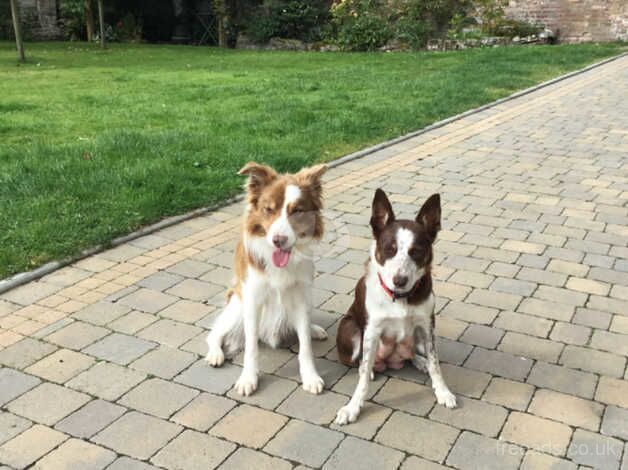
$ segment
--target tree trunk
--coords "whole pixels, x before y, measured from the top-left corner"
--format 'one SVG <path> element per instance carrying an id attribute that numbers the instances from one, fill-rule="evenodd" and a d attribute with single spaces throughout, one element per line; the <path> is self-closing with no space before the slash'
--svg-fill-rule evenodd
<path id="1" fill-rule="evenodd" d="M 90 42 L 93 40 L 95 31 L 94 17 L 93 14 L 92 0 L 85 0 L 84 10 L 86 26 L 87 41 Z"/>
<path id="2" fill-rule="evenodd" d="M 25 62 L 25 56 L 22 38 L 21 31 L 20 17 L 17 2 L 17 0 L 10 0 L 13 24 L 18 55 L 19 62 Z"/>
<path id="3" fill-rule="evenodd" d="M 99 16 L 100 36 L 100 45 L 103 49 L 106 47 L 105 40 L 104 14 L 104 9 L 103 0 L 98 0 L 98 12 Z"/>

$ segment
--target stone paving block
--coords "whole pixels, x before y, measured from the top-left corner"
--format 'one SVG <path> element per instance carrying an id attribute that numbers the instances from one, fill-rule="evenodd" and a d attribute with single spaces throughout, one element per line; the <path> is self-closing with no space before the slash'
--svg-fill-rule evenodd
<path id="1" fill-rule="evenodd" d="M 521 268 L 517 265 L 506 263 L 498 262 L 494 262 L 485 270 L 489 274 L 505 278 L 511 278 L 515 277 Z"/>
<path id="2" fill-rule="evenodd" d="M 598 330 L 594 330 L 589 346 L 592 348 L 598 349 L 606 351 L 625 356 L 628 356 L 628 339 L 625 334 L 620 334 Z"/>
<path id="3" fill-rule="evenodd" d="M 159 271 L 137 282 L 138 286 L 157 291 L 163 291 L 169 288 L 183 280 L 183 277 L 169 272 L 163 271 Z"/>
<path id="4" fill-rule="evenodd" d="M 288 418 L 275 413 L 244 404 L 233 409 L 225 416 L 210 430 L 210 434 L 217 436 L 250 448 L 259 449 L 263 447 L 284 425 L 288 420 Z"/>
<path id="5" fill-rule="evenodd" d="M 494 349 L 500 341 L 504 334 L 503 330 L 483 325 L 477 325 L 471 324 L 466 330 L 460 338 L 460 340 L 466 343 L 483 347 L 487 349 Z"/>
<path id="6" fill-rule="evenodd" d="M 115 331 L 126 334 L 131 335 L 144 328 L 159 319 L 154 315 L 149 314 L 137 311 L 132 311 L 127 314 L 111 322 L 107 326 Z"/>
<path id="7" fill-rule="evenodd" d="M 154 342 L 148 341 L 131 336 L 118 333 L 114 333 L 82 350 L 82 351 L 103 360 L 117 363 L 121 365 L 126 365 L 157 346 Z"/>
<path id="8" fill-rule="evenodd" d="M 480 398 L 483 392 L 491 379 L 490 375 L 485 373 L 476 371 L 453 365 L 442 363 L 441 370 L 444 378 L 451 391 L 455 394 L 460 394 L 474 398 Z"/>
<path id="9" fill-rule="evenodd" d="M 577 346 L 567 345 L 564 350 L 560 359 L 560 363 L 569 367 L 583 370 L 610 376 L 621 377 L 625 368 L 626 362 L 626 358 L 613 354 Z"/>
<path id="10" fill-rule="evenodd" d="M 178 384 L 172 383 L 158 378 L 154 378 L 145 381 L 130 391 L 117 402 L 122 405 L 148 414 L 166 419 L 191 401 L 199 392 Z"/>
<path id="11" fill-rule="evenodd" d="M 542 318 L 514 312 L 504 311 L 499 314 L 492 326 L 515 332 L 545 338 L 553 327 L 553 321 Z"/>
<path id="12" fill-rule="evenodd" d="M 327 459 L 344 437 L 341 433 L 300 421 L 296 420 L 292 420 L 265 446 L 264 450 L 269 454 L 281 457 L 287 460 L 296 461 L 314 468 L 320 467 Z"/>
<path id="13" fill-rule="evenodd" d="M 516 274 L 516 278 L 525 281 L 530 281 L 534 283 L 548 285 L 557 287 L 561 287 L 565 285 L 567 279 L 567 275 L 559 273 L 555 273 L 547 270 L 524 267 Z"/>
<path id="14" fill-rule="evenodd" d="M 165 379 L 171 379 L 191 364 L 197 359 L 194 354 L 165 346 L 161 346 L 152 350 L 133 362 L 129 367 Z"/>
<path id="15" fill-rule="evenodd" d="M 276 409 L 279 413 L 316 424 L 328 424 L 335 418 L 337 410 L 346 404 L 347 398 L 343 395 L 337 394 L 333 392 L 325 392 L 323 397 L 306 392 L 302 388 L 298 388 Z"/>
<path id="16" fill-rule="evenodd" d="M 103 258 L 107 260 L 121 262 L 131 259 L 142 254 L 145 250 L 141 248 L 128 244 L 124 244 L 98 254 L 98 258 Z"/>
<path id="17" fill-rule="evenodd" d="M 325 388 L 330 388 L 347 372 L 348 368 L 340 363 L 331 361 L 323 358 L 316 358 L 315 361 L 317 371 L 325 383 Z M 276 372 L 277 375 L 296 381 L 300 384 L 301 380 L 299 372 L 298 359 L 294 357 Z"/>
<path id="18" fill-rule="evenodd" d="M 63 287 L 45 282 L 32 282 L 15 288 L 3 294 L 2 295 L 2 299 L 20 305 L 29 305 L 45 298 L 58 292 Z"/>
<path id="19" fill-rule="evenodd" d="M 187 405 L 173 416 L 171 420 L 184 426 L 194 429 L 198 431 L 205 432 L 233 408 L 238 403 L 223 397 L 217 396 L 206 393 L 202 393 L 195 398 Z"/>
<path id="20" fill-rule="evenodd" d="M 596 392 L 595 399 L 600 402 L 613 405 L 619 406 L 623 408 L 628 408 L 628 381 L 601 376 Z"/>
<path id="21" fill-rule="evenodd" d="M 464 362 L 471 352 L 472 346 L 456 341 L 451 341 L 444 338 L 437 338 L 436 345 L 440 361 L 456 365 L 460 365 Z M 407 365 L 400 371 L 411 369 L 414 367 Z M 418 373 L 414 370 L 414 376 Z M 388 372 L 391 374 L 394 372 Z"/>
<path id="22" fill-rule="evenodd" d="M 101 327 L 78 321 L 76 321 L 46 337 L 45 340 L 63 347 L 75 350 L 80 350 L 107 335 L 110 331 Z"/>
<path id="23" fill-rule="evenodd" d="M 199 360 L 190 367 L 174 378 L 175 381 L 210 393 L 219 394 L 223 394 L 232 388 L 241 373 L 241 368 L 227 362 L 218 368 L 212 368 L 205 360 Z"/>
<path id="24" fill-rule="evenodd" d="M 501 351 L 507 352 L 515 355 L 550 362 L 556 362 L 563 348 L 562 343 L 558 343 L 551 341 L 535 337 L 512 332 L 507 332 L 503 338 L 498 348 Z"/>
<path id="25" fill-rule="evenodd" d="M 573 318 L 573 322 L 579 324 L 595 328 L 606 329 L 608 328 L 612 318 L 610 313 L 578 307 Z"/>
<path id="26" fill-rule="evenodd" d="M 526 453 L 522 462 L 521 470 L 542 470 L 546 469 L 559 470 L 575 470 L 579 467 L 572 462 L 552 456 L 531 450 L 526 452 Z"/>
<path id="27" fill-rule="evenodd" d="M 112 422 L 120 417 L 126 410 L 125 408 L 99 399 L 90 402 L 86 405 L 57 423 L 55 429 L 78 438 L 86 439 L 91 437 L 97 432 L 101 430 Z"/>
<path id="28" fill-rule="evenodd" d="M 201 328 L 183 323 L 167 319 L 163 319 L 155 322 L 136 334 L 141 338 L 160 343 L 160 344 L 174 348 L 178 347 L 203 331 Z"/>
<path id="29" fill-rule="evenodd" d="M 601 429 L 601 433 L 607 435 L 620 438 L 624 440 L 628 440 L 628 410 L 614 406 L 607 406 L 603 419 Z"/>
<path id="30" fill-rule="evenodd" d="M 117 303 L 101 301 L 87 306 L 73 315 L 73 318 L 87 322 L 99 326 L 103 326 L 129 312 L 131 309 L 124 305 Z"/>
<path id="31" fill-rule="evenodd" d="M 0 445 L 27 430 L 32 424 L 29 420 L 20 417 L 7 412 L 0 411 Z"/>
<path id="32" fill-rule="evenodd" d="M 95 445 L 78 439 L 69 439 L 58 448 L 37 462 L 33 468 L 39 470 L 64 469 L 71 470 L 80 468 L 98 470 L 103 469 L 116 459 L 116 454 L 110 450 Z"/>
<path id="33" fill-rule="evenodd" d="M 467 286 L 482 288 L 487 288 L 494 280 L 493 276 L 476 272 L 470 271 L 458 270 L 447 281 Z"/>
<path id="34" fill-rule="evenodd" d="M 356 283 L 354 279 L 332 274 L 325 273 L 315 278 L 314 285 L 316 288 L 326 290 L 334 293 L 347 294 L 353 291 Z"/>
<path id="35" fill-rule="evenodd" d="M 560 322 L 556 322 L 550 336 L 552 340 L 569 344 L 578 345 L 584 345 L 588 342 L 591 335 L 591 329 L 586 327 L 569 323 Z"/>
<path id="36" fill-rule="evenodd" d="M 469 323 L 451 318 L 445 317 L 439 315 L 438 320 L 435 327 L 435 332 L 437 335 L 454 341 L 458 339 L 467 327 Z"/>
<path id="37" fill-rule="evenodd" d="M 567 456 L 575 462 L 579 464 L 602 470 L 615 470 L 619 468 L 621 460 L 621 455 L 623 451 L 623 443 L 617 439 L 604 436 L 588 431 L 577 429 L 574 433 L 573 438 L 568 450 Z"/>
<path id="38" fill-rule="evenodd" d="M 567 289 L 550 286 L 540 285 L 534 293 L 534 297 L 544 300 L 553 302 L 557 302 L 564 305 L 585 306 L 587 299 L 587 294 L 582 293 Z"/>
<path id="39" fill-rule="evenodd" d="M 504 310 L 515 310 L 522 300 L 522 296 L 481 289 L 474 289 L 465 301 L 488 307 Z"/>
<path id="40" fill-rule="evenodd" d="M 66 382 L 81 372 L 91 367 L 94 362 L 93 358 L 84 354 L 65 349 L 60 349 L 25 369 L 25 372 L 35 375 L 50 381 L 62 384 Z"/>
<path id="41" fill-rule="evenodd" d="M 501 470 L 510 469 L 518 469 L 524 450 L 517 446 L 466 431 L 461 434 L 461 435 L 447 458 L 447 464 L 454 467 L 462 470 L 471 469 Z"/>
<path id="42" fill-rule="evenodd" d="M 56 348 L 49 344 L 26 337 L 6 348 L 0 351 L 0 364 L 17 369 L 22 369 L 34 363 L 53 352 Z"/>
<path id="43" fill-rule="evenodd" d="M 404 413 L 396 410 L 376 435 L 375 442 L 442 463 L 456 439 L 459 431 L 449 426 Z"/>
<path id="44" fill-rule="evenodd" d="M 77 376 L 66 384 L 66 386 L 95 396 L 107 400 L 115 400 L 142 381 L 146 376 L 145 374 L 114 364 L 103 362 L 99 362 L 91 368 Z"/>
<path id="45" fill-rule="evenodd" d="M 628 301 L 594 295 L 590 295 L 589 300 L 586 306 L 590 308 L 604 311 L 610 313 L 628 316 Z"/>
<path id="46" fill-rule="evenodd" d="M 0 462 L 15 468 L 24 468 L 30 465 L 66 440 L 68 436 L 42 425 L 36 424 L 18 436 L 0 446 Z"/>
<path id="47" fill-rule="evenodd" d="M 194 301 L 205 301 L 217 294 L 221 293 L 224 289 L 222 286 L 211 284 L 210 283 L 194 279 L 184 279 L 184 280 L 165 291 L 166 294 L 170 294 L 170 296 L 175 296 Z M 162 309 L 160 307 L 157 311 Z"/>
<path id="48" fill-rule="evenodd" d="M 527 379 L 528 383 L 541 387 L 585 398 L 592 398 L 594 393 L 597 382 L 596 376 L 590 373 L 579 371 L 562 366 L 558 366 L 538 361 L 532 369 Z"/>
<path id="49" fill-rule="evenodd" d="M 210 264 L 199 261 L 188 259 L 186 259 L 167 268 L 167 272 L 190 278 L 197 278 L 202 275 L 211 270 L 214 267 Z"/>
<path id="50" fill-rule="evenodd" d="M 524 298 L 522 302 L 517 309 L 518 312 L 537 316 L 554 320 L 566 321 L 570 321 L 574 314 L 575 308 L 571 305 L 541 300 L 534 298 Z"/>
<path id="51" fill-rule="evenodd" d="M 391 378 L 386 383 L 373 398 L 373 401 L 390 408 L 401 410 L 415 415 L 424 416 L 432 409 L 436 401 L 434 394 L 431 387 L 402 380 Z"/>
<path id="52" fill-rule="evenodd" d="M 275 457 L 271 457 L 261 452 L 246 448 L 239 448 L 220 466 L 220 470 L 237 470 L 249 468 L 254 468 L 257 470 L 289 470 L 293 467 L 289 462 Z"/>
<path id="53" fill-rule="evenodd" d="M 114 450 L 119 453 L 124 454 L 142 460 L 148 459 L 182 431 L 181 426 L 133 411 L 123 416 L 93 437 L 92 441 Z"/>
<path id="54" fill-rule="evenodd" d="M 358 367 L 354 367 L 349 369 L 345 375 L 333 386 L 332 390 L 345 395 L 349 397 L 353 395 L 358 382 Z M 373 380 L 370 381 L 366 398 L 371 399 L 378 392 L 388 379 L 388 376 L 384 374 L 376 374 Z"/>
<path id="55" fill-rule="evenodd" d="M 472 305 L 465 302 L 450 301 L 442 311 L 440 315 L 446 317 L 450 317 L 456 319 L 474 323 L 485 324 L 491 324 L 499 312 L 493 308 Z"/>
<path id="56" fill-rule="evenodd" d="M 607 295 L 610 289 L 609 285 L 604 283 L 587 279 L 575 277 L 570 277 L 566 284 L 566 288 L 574 291 L 591 294 L 602 295 Z"/>
<path id="57" fill-rule="evenodd" d="M 529 282 L 516 279 L 502 278 L 496 278 L 494 282 L 490 285 L 489 290 L 490 290 L 523 296 L 531 296 L 537 287 L 537 284 L 533 282 Z"/>
<path id="58" fill-rule="evenodd" d="M 347 437 L 333 453 L 323 467 L 324 470 L 343 469 L 349 468 L 360 469 L 378 468 L 379 469 L 397 469 L 404 457 L 404 453 L 377 444 L 352 437 Z"/>
<path id="59" fill-rule="evenodd" d="M 154 290 L 144 288 L 140 288 L 125 296 L 119 299 L 118 302 L 133 309 L 148 313 L 156 313 L 178 300 L 176 297 Z"/>
<path id="60" fill-rule="evenodd" d="M 299 385 L 294 381 L 285 379 L 272 375 L 267 374 L 260 377 L 258 388 L 255 393 L 247 397 L 242 396 L 232 389 L 226 394 L 232 399 L 269 410 L 273 410 L 289 396 Z"/>
<path id="61" fill-rule="evenodd" d="M 526 411 L 534 390 L 534 386 L 496 377 L 490 383 L 484 394 L 483 399 L 489 402 L 507 407 L 508 408 L 522 411 Z"/>
<path id="62" fill-rule="evenodd" d="M 538 390 L 535 395 L 529 407 L 528 411 L 542 417 L 548 418 L 568 424 L 572 426 L 597 431 L 599 426 L 604 407 L 598 403 L 557 392 L 548 390 Z"/>
<path id="63" fill-rule="evenodd" d="M 258 366 L 260 371 L 268 373 L 273 373 L 288 362 L 290 360 L 294 358 L 294 354 L 291 350 L 282 348 L 272 348 L 265 345 L 261 344 L 259 348 L 259 357 Z M 243 365 L 243 358 L 244 354 L 243 351 L 233 358 L 233 363 L 239 365 Z M 320 342 L 317 341 L 313 343 L 313 350 Z M 335 336 L 334 338 L 334 344 L 335 342 Z"/>
<path id="64" fill-rule="evenodd" d="M 442 465 L 414 456 L 409 456 L 403 463 L 400 470 L 445 470 L 451 467 L 446 467 Z"/>
<path id="65" fill-rule="evenodd" d="M 572 431 L 568 426 L 557 422 L 518 412 L 511 412 L 499 438 L 534 450 L 559 456 L 565 455 L 571 437 Z"/>
<path id="66" fill-rule="evenodd" d="M 528 374 L 532 366 L 533 361 L 529 359 L 516 356 L 499 351 L 492 351 L 477 347 L 472 352 L 465 364 L 465 367 L 489 373 L 505 378 L 516 380 L 523 380 Z"/>
<path id="67" fill-rule="evenodd" d="M 610 326 L 610 330 L 614 332 L 620 333 L 628 336 L 628 317 L 618 316 L 620 315 L 615 315 L 612 320 L 612 322 Z"/>
<path id="68" fill-rule="evenodd" d="M 429 416 L 430 419 L 450 425 L 458 428 L 470 430 L 491 437 L 495 437 L 499 432 L 507 416 L 508 411 L 500 406 L 493 405 L 482 401 L 459 396 L 457 399 L 457 408 L 450 409 L 440 405 L 436 405 Z"/>
<path id="69" fill-rule="evenodd" d="M 43 383 L 6 405 L 6 408 L 13 413 L 39 423 L 51 426 L 86 403 L 90 400 L 89 396 L 69 389 L 61 386 L 49 383 Z"/>
<path id="70" fill-rule="evenodd" d="M 33 388 L 41 382 L 41 380 L 37 378 L 9 368 L 0 368 L 0 407 Z"/>
<path id="71" fill-rule="evenodd" d="M 455 301 L 460 301 L 467 297 L 467 296 L 471 290 L 471 287 L 461 285 L 450 282 L 443 282 L 436 279 L 433 283 L 433 287 L 434 291 L 438 296 Z"/>
<path id="72" fill-rule="evenodd" d="M 212 308 L 202 303 L 185 300 L 181 300 L 165 308 L 165 309 L 158 313 L 160 316 L 166 318 L 187 323 L 194 323 L 207 315 L 211 312 Z"/>

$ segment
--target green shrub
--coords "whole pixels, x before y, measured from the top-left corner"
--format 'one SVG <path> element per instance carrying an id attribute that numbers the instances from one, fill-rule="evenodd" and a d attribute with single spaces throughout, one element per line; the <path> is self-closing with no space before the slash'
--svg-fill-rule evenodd
<path id="1" fill-rule="evenodd" d="M 369 51 L 374 50 L 382 46 L 395 35 L 388 18 L 387 6 L 383 1 L 373 0 L 343 0 L 333 5 L 331 11 L 331 35 L 334 41 L 342 48 L 346 50 L 363 51 Z"/>
<path id="2" fill-rule="evenodd" d="M 252 40 L 259 43 L 264 43 L 273 37 L 278 37 L 290 39 L 297 39 L 308 42 L 319 40 L 322 34 L 322 30 L 329 18 L 329 5 L 327 1 L 315 0 L 311 1 L 301 0 L 266 0 L 254 10 L 245 27 L 245 31 Z"/>

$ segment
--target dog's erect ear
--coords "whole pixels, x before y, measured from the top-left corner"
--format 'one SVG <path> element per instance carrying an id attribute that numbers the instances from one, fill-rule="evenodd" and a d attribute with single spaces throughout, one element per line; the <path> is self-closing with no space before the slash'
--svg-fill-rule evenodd
<path id="1" fill-rule="evenodd" d="M 268 166 L 249 161 L 238 173 L 238 175 L 245 175 L 249 176 L 246 186 L 249 202 L 254 205 L 256 204 L 262 189 L 278 177 L 277 173 L 273 169 Z"/>
<path id="2" fill-rule="evenodd" d="M 328 169 L 327 165 L 323 164 L 319 164 L 300 170 L 297 174 L 297 176 L 314 184 L 320 184 L 321 177 Z"/>
<path id="3" fill-rule="evenodd" d="M 416 222 L 421 224 L 425 227 L 426 231 L 432 242 L 436 239 L 436 236 L 441 227 L 441 215 L 440 194 L 433 194 L 428 198 L 419 211 L 416 218 Z"/>
<path id="4" fill-rule="evenodd" d="M 297 179 L 299 185 L 302 189 L 307 188 L 311 197 L 311 199 L 314 203 L 317 209 L 322 209 L 322 200 L 323 190 L 321 178 L 328 168 L 326 164 L 321 164 L 306 168 L 299 171 L 295 176 Z"/>
<path id="5" fill-rule="evenodd" d="M 384 191 L 380 188 L 378 188 L 375 193 L 372 205 L 372 214 L 370 222 L 374 236 L 377 238 L 384 228 L 395 220 L 395 216 L 391 205 Z"/>

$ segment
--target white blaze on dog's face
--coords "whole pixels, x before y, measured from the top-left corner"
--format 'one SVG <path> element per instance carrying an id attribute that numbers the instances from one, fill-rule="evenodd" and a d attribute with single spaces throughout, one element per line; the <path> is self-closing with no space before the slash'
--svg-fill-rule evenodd
<path id="1" fill-rule="evenodd" d="M 414 221 L 410 220 L 396 220 L 392 207 L 384 191 L 378 188 L 373 201 L 371 223 L 375 240 L 371 253 L 371 259 L 376 266 L 384 284 L 390 289 L 398 293 L 404 293 L 410 291 L 422 277 L 430 265 L 433 257 L 432 245 L 440 228 L 440 197 L 437 193 L 430 197 L 421 208 Z"/>
<path id="2" fill-rule="evenodd" d="M 272 262 L 277 267 L 284 267 L 288 265 L 293 250 L 310 242 L 321 238 L 323 233 L 323 224 L 320 212 L 322 208 L 322 191 L 321 178 L 326 170 L 325 164 L 304 169 L 295 174 L 280 175 L 267 166 L 249 162 L 240 172 L 249 176 L 247 184 L 248 208 L 246 222 L 246 230 L 251 237 L 263 237 L 272 251 Z"/>

